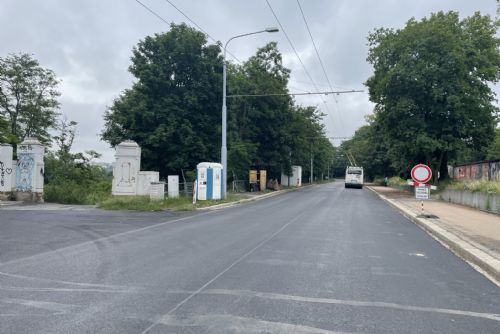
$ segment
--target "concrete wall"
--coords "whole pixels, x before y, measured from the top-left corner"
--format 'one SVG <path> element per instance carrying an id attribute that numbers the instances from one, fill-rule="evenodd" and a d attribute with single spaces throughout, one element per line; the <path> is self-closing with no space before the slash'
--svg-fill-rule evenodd
<path id="1" fill-rule="evenodd" d="M 485 161 L 467 164 L 457 166 L 453 167 L 451 175 L 454 179 L 461 180 L 475 180 L 496 181 L 500 181 L 500 160 L 493 161 Z"/>
<path id="2" fill-rule="evenodd" d="M 498 214 L 500 214 L 500 195 L 484 193 L 480 192 L 473 192 L 462 190 L 444 190 L 440 195 L 441 199 L 453 203 L 460 204 L 487 211 Z"/>
<path id="3" fill-rule="evenodd" d="M 159 181 L 159 172 L 155 171 L 139 171 L 138 173 L 137 194 L 138 195 L 150 195 L 151 187 L 151 183 L 153 182 L 158 183 Z"/>

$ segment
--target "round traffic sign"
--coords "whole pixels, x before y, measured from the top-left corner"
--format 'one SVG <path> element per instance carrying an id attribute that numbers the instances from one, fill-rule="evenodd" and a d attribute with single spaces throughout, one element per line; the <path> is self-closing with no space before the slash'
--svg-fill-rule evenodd
<path id="1" fill-rule="evenodd" d="M 425 183 L 429 181 L 432 177 L 432 172 L 429 166 L 422 164 L 418 164 L 413 167 L 411 171 L 411 176 L 413 180 L 414 181 L 418 183 Z"/>

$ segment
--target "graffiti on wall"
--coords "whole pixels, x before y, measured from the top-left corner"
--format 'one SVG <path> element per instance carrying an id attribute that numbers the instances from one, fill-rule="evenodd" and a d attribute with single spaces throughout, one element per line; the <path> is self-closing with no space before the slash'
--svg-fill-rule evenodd
<path id="1" fill-rule="evenodd" d="M 475 180 L 500 181 L 500 159 L 495 161 L 485 161 L 467 164 L 457 166 L 453 167 L 453 178 L 460 180 L 468 179 Z"/>
<path id="2" fill-rule="evenodd" d="M 18 161 L 16 175 L 16 188 L 21 191 L 31 191 L 32 189 L 33 172 L 35 167 L 33 154 L 27 153 L 18 153 Z"/>
<path id="3" fill-rule="evenodd" d="M 8 167 L 4 166 L 4 162 L 0 161 L 0 185 L 3 186 L 5 185 L 5 179 L 6 175 L 8 175 L 12 173 L 12 168 L 6 168 Z"/>

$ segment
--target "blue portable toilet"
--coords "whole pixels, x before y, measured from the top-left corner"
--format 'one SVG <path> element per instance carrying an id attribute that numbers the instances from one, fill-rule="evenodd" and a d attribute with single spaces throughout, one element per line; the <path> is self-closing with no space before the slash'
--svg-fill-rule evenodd
<path id="1" fill-rule="evenodd" d="M 197 200 L 218 200 L 222 198 L 222 166 L 220 163 L 206 162 L 202 162 L 197 165 L 197 181 L 196 185 L 197 187 L 196 191 L 197 197 L 196 195 Z"/>

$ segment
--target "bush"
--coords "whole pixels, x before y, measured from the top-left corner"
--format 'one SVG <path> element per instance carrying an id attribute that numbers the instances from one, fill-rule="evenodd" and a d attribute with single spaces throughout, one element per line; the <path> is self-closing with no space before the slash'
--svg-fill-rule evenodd
<path id="1" fill-rule="evenodd" d="M 384 186 L 385 184 L 384 178 L 382 177 L 375 177 L 373 180 L 373 184 L 377 185 L 378 186 Z"/>
<path id="2" fill-rule="evenodd" d="M 111 181 L 103 181 L 90 185 L 82 185 L 72 181 L 64 181 L 66 182 L 51 183 L 44 186 L 44 200 L 47 202 L 52 202 L 64 204 L 95 204 L 110 196 L 111 190 Z"/>
<path id="3" fill-rule="evenodd" d="M 500 194 L 500 181 L 492 181 L 474 180 L 462 181 L 464 182 L 457 181 L 450 183 L 445 189 L 449 189 L 464 190 L 474 192 L 482 192 L 487 193 Z"/>
<path id="4" fill-rule="evenodd" d="M 393 187 L 397 187 L 406 186 L 407 184 L 406 180 L 403 179 L 397 176 L 395 176 L 388 179 L 388 185 Z"/>
<path id="5" fill-rule="evenodd" d="M 150 200 L 149 196 L 112 196 L 100 202 L 97 207 L 108 210 L 121 210 L 144 211 L 161 211 L 165 210 L 184 211 L 189 211 L 208 206 L 231 202 L 246 198 L 246 195 L 227 193 L 227 197 L 223 200 L 215 200 L 199 201 L 195 204 L 192 203 L 192 197 L 168 198 L 161 200 Z"/>
<path id="6" fill-rule="evenodd" d="M 45 175 L 44 198 L 46 202 L 53 202 L 65 204 L 95 204 L 110 196 L 111 192 L 111 175 L 101 167 L 92 165 L 90 163 L 91 158 L 81 154 L 63 154 L 59 156 L 49 151 L 45 156 Z M 90 151 L 91 157 L 96 154 Z"/>

